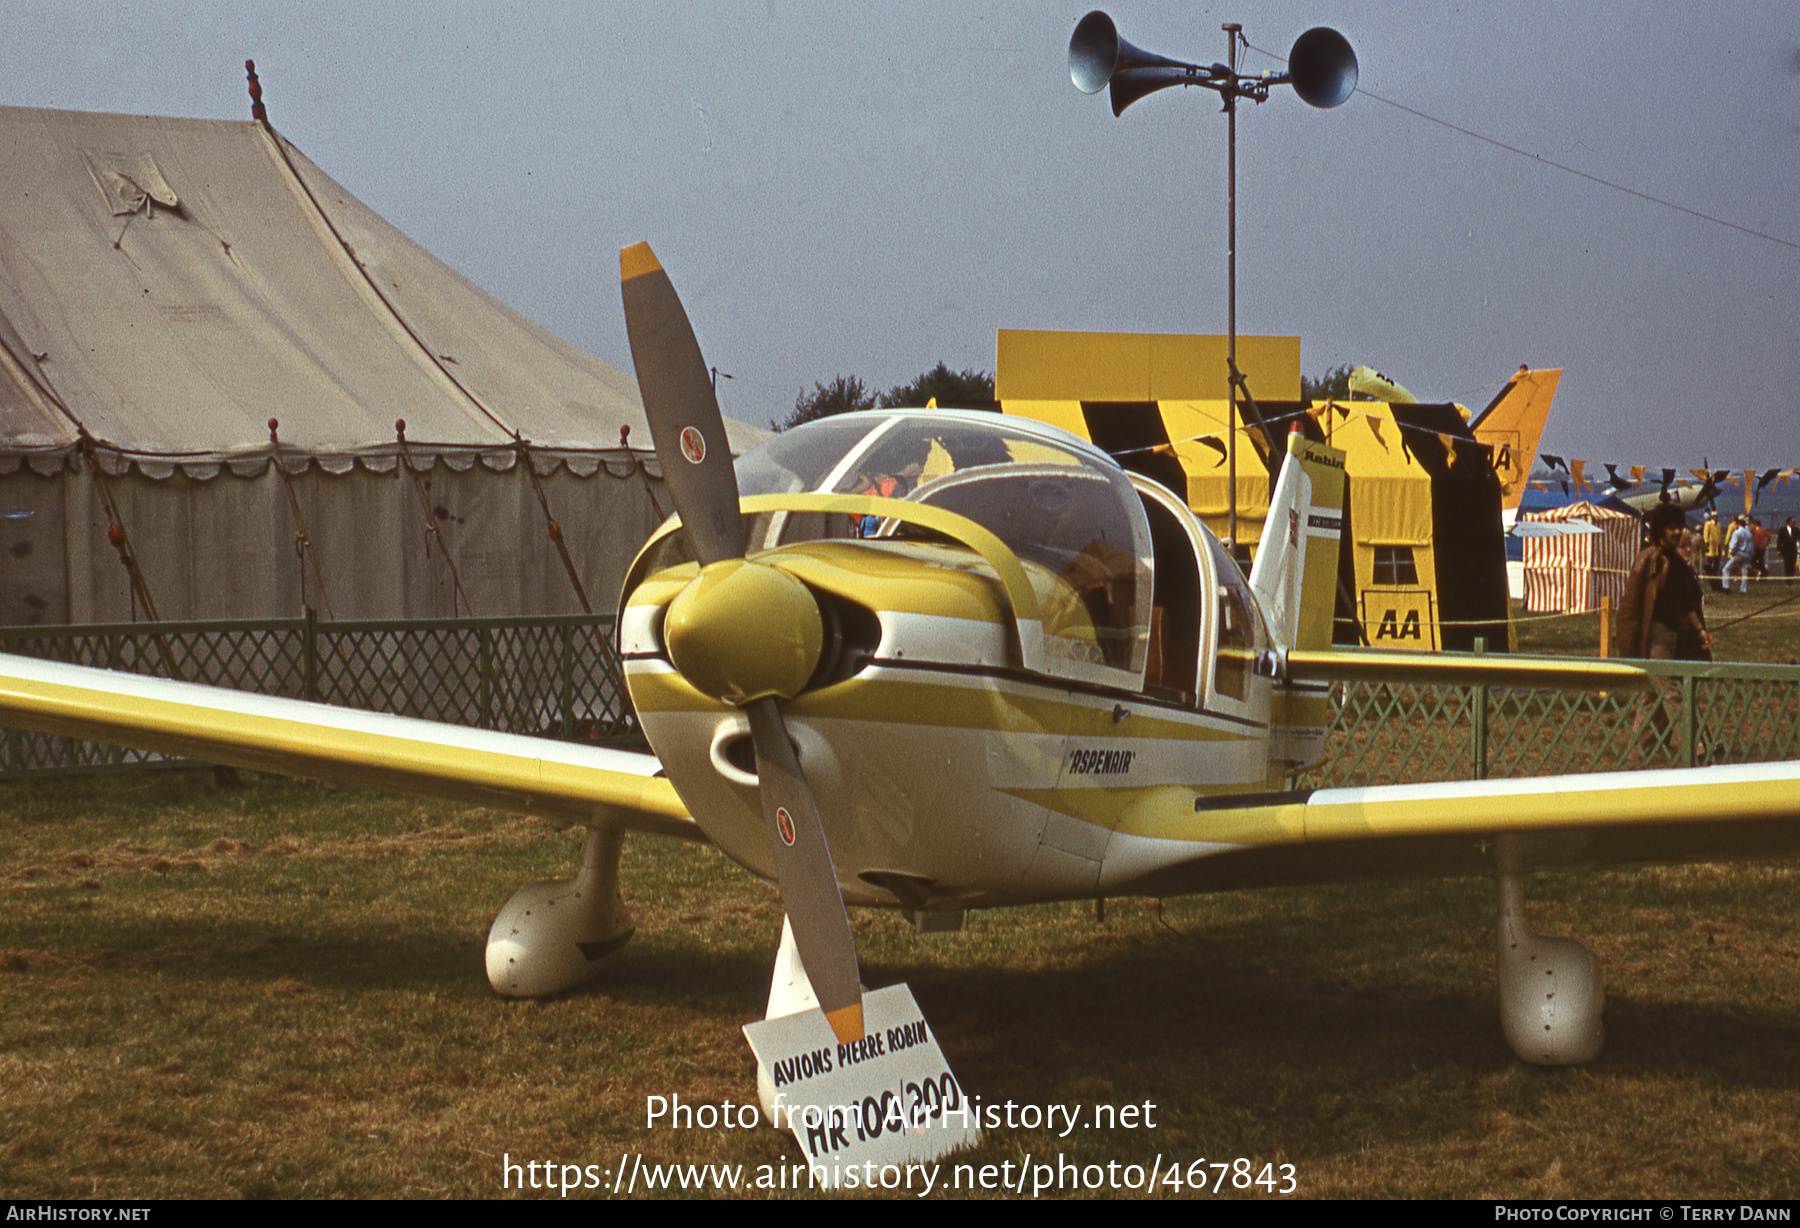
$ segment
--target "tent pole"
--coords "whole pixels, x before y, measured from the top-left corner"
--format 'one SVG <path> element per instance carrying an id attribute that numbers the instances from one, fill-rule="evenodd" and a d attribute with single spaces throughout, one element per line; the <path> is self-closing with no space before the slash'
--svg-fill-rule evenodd
<path id="1" fill-rule="evenodd" d="M 568 550 L 561 527 L 552 514 L 545 492 L 532 462 L 530 444 L 515 430 L 515 445 L 518 449 L 520 462 L 525 469 L 546 521 L 547 533 L 557 550 L 584 613 L 591 615 L 593 610 Z"/>
<path id="2" fill-rule="evenodd" d="M 305 561 L 310 564 L 328 620 L 335 620 L 322 572 L 292 481 L 292 477 L 285 464 L 285 455 L 277 435 L 278 419 L 271 417 L 268 421 L 269 434 L 277 469 L 281 476 L 296 526 L 297 541 Z M 304 570 L 301 577 L 304 584 Z"/>
<path id="3" fill-rule="evenodd" d="M 137 603 L 141 602 L 151 622 L 162 621 L 156 608 L 145 578 L 131 545 L 105 473 L 98 460 L 95 442 L 84 426 L 77 426 L 79 445 L 92 467 L 98 492 L 109 520 L 106 536 L 117 552 L 127 572 L 132 596 L 134 622 Z M 166 637 L 159 634 L 154 637 L 169 677 L 175 680 L 182 679 Z"/>
<path id="4" fill-rule="evenodd" d="M 435 539 L 453 580 L 453 611 L 458 602 L 468 617 L 474 618 L 474 612 L 461 583 L 459 575 L 424 488 L 419 469 L 413 463 L 405 433 L 405 419 L 397 419 L 396 426 L 401 462 L 410 474 L 423 511 L 428 542 Z"/>

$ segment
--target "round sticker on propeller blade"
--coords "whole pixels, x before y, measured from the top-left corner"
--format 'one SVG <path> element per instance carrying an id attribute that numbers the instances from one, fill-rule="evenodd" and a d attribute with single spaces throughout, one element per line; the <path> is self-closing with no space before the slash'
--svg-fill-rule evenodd
<path id="1" fill-rule="evenodd" d="M 776 823 L 780 836 L 786 845 L 791 847 L 795 844 L 796 836 L 793 820 L 788 810 L 784 807 L 777 807 L 775 816 Z"/>
<path id="2" fill-rule="evenodd" d="M 705 441 L 700 431 L 691 425 L 682 429 L 679 438 L 681 451 L 686 460 L 695 465 L 703 462 L 705 455 Z"/>

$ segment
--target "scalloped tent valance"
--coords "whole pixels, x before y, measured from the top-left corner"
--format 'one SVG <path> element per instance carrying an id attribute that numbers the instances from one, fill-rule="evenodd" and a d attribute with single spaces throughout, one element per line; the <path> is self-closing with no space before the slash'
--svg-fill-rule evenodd
<path id="1" fill-rule="evenodd" d="M 168 478 L 179 472 L 193 481 L 209 481 L 223 473 L 242 478 L 258 478 L 269 471 L 275 460 L 272 450 L 264 455 L 228 459 L 179 460 L 170 457 L 129 455 L 98 446 L 95 452 L 103 469 L 110 477 L 133 473 L 156 480 Z M 545 452 L 531 449 L 532 468 L 541 479 L 562 471 L 583 479 L 603 474 L 621 480 L 641 471 L 658 480 L 663 475 L 656 453 L 627 450 L 600 452 Z M 296 476 L 313 469 L 339 477 L 357 471 L 391 476 L 399 463 L 398 455 L 310 455 L 287 452 L 284 469 Z M 431 472 L 440 462 L 453 472 L 466 472 L 478 465 L 494 473 L 510 473 L 518 466 L 517 450 L 484 451 L 415 449 L 412 463 L 419 472 Z M 31 451 L 0 451 L 0 477 L 26 468 L 47 478 L 79 467 L 81 462 L 76 447 Z"/>

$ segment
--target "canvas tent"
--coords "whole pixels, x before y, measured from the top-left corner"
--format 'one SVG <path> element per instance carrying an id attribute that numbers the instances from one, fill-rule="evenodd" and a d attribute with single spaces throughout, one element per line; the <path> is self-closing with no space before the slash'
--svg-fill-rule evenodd
<path id="1" fill-rule="evenodd" d="M 1586 501 L 1544 511 L 1521 513 L 1519 524 L 1555 526 L 1563 531 L 1551 536 L 1522 536 L 1527 612 L 1586 612 L 1621 599 L 1626 579 L 1643 537 L 1640 517 Z"/>
<path id="2" fill-rule="evenodd" d="M 163 618 L 291 616 L 320 595 L 301 567 L 287 485 L 273 463 L 268 420 L 274 418 L 336 617 L 417 617 L 459 614 L 443 560 L 425 538 L 428 505 L 476 615 L 564 613 L 578 609 L 514 439 L 522 437 L 596 609 L 610 609 L 631 554 L 668 509 L 652 454 L 620 446 L 624 426 L 639 450 L 651 444 L 634 381 L 528 321 L 441 263 L 353 197 L 265 124 L 0 108 L 0 624 L 127 621 L 134 609 L 126 574 L 108 541 L 101 485 L 112 495 Z M 399 459 L 395 421 L 400 418 L 426 489 L 425 506 Z M 595 270 L 596 302 L 604 310 L 613 269 Z M 736 452 L 762 435 L 730 420 Z"/>

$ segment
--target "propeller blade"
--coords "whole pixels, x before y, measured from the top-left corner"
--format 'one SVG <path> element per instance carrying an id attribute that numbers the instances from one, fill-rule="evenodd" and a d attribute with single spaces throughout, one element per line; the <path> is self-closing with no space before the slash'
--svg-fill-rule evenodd
<path id="1" fill-rule="evenodd" d="M 762 698 L 747 707 L 774 863 L 780 890 L 801 959 L 820 1006 L 840 1043 L 848 1043 L 864 1036 L 860 979 L 854 942 L 816 805 L 790 742 L 776 700 Z"/>
<path id="2" fill-rule="evenodd" d="M 708 370 L 682 303 L 647 242 L 620 250 L 621 281 L 628 336 L 646 414 L 667 484 L 704 573 L 725 584 L 724 574 L 705 570 L 713 564 L 745 557 L 738 486 Z M 783 901 L 814 994 L 839 1041 L 846 1043 L 863 1037 L 862 996 L 854 942 L 818 810 L 790 742 L 776 699 L 760 698 L 741 705 L 749 717 L 774 865 Z M 696 588 L 693 602 L 703 606 L 707 600 Z"/>
<path id="3" fill-rule="evenodd" d="M 639 243 L 620 252 L 622 291 L 629 342 L 645 411 L 666 482 L 700 565 L 744 556 L 738 487 L 722 419 L 705 362 L 682 303 L 648 243 Z"/>

